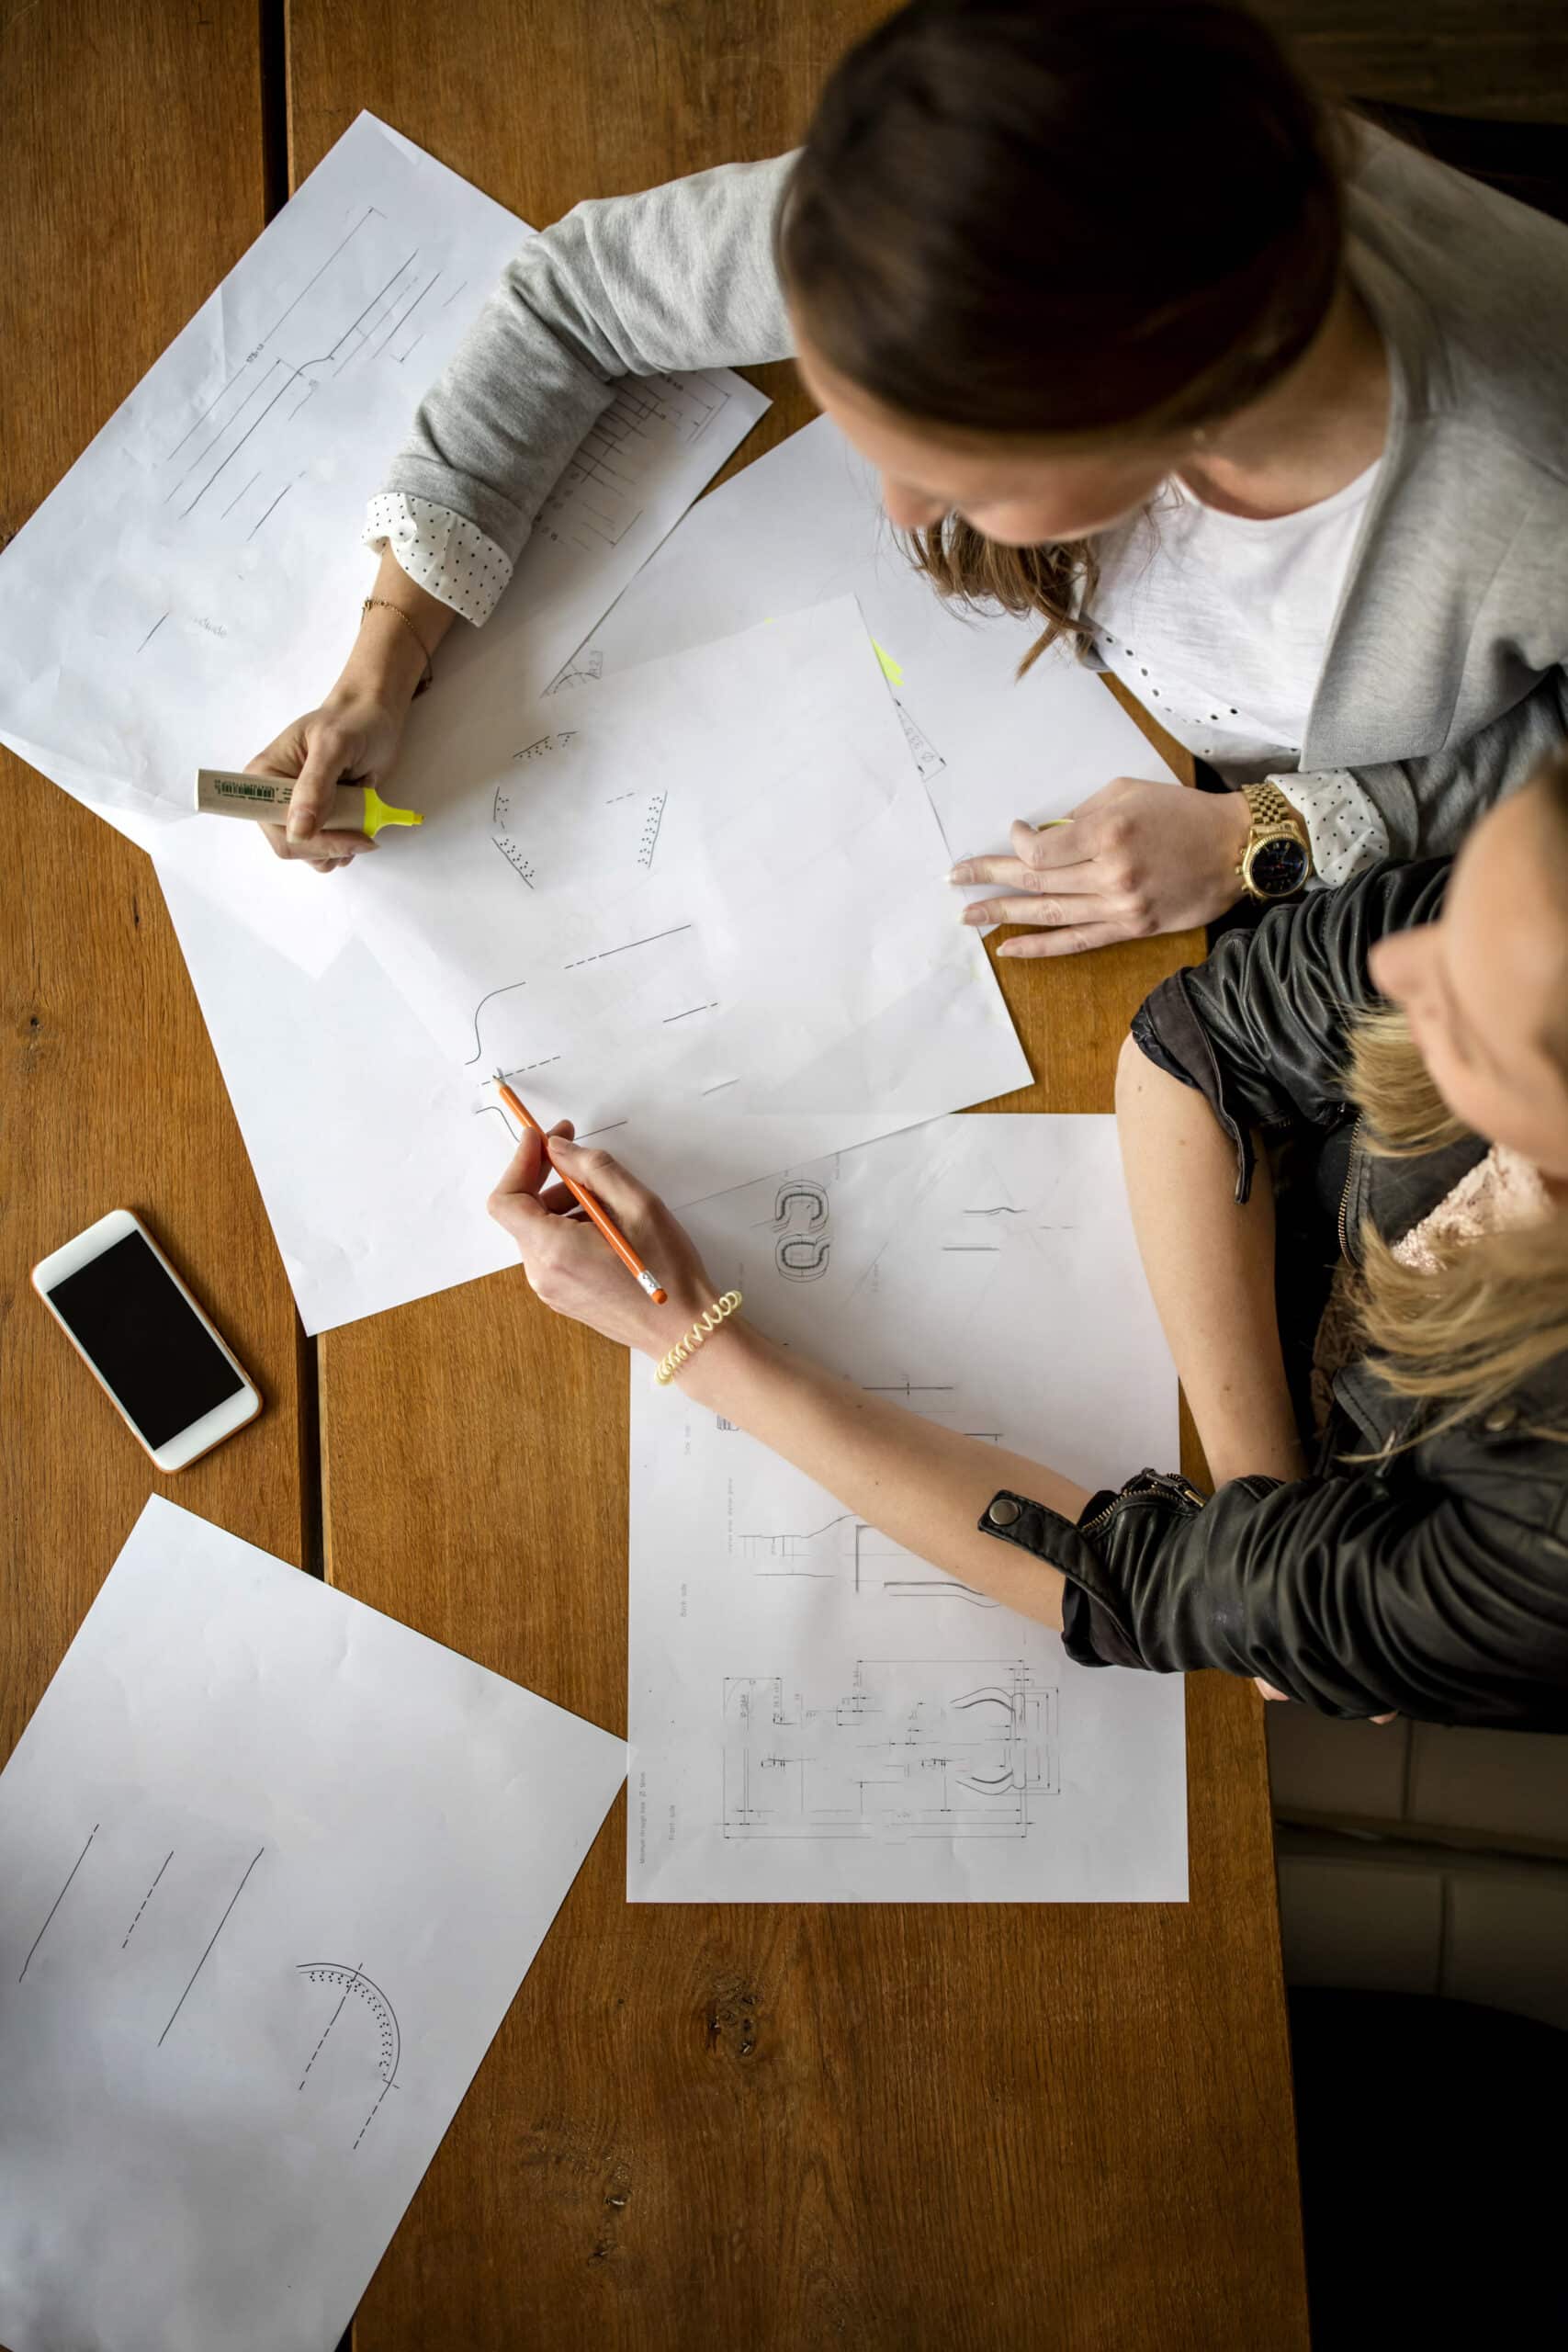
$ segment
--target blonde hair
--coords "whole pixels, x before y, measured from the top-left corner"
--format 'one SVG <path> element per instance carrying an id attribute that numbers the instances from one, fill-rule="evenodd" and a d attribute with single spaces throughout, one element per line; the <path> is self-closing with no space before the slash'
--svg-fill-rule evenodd
<path id="1" fill-rule="evenodd" d="M 1359 1331 L 1381 1377 L 1396 1394 L 1438 1409 L 1419 1432 L 1426 1437 L 1487 1410 L 1523 1385 L 1542 1366 L 1568 1351 L 1568 1213 L 1557 1213 L 1539 1225 L 1439 1249 L 1438 1274 L 1406 1267 L 1369 1226 L 1359 1235 L 1361 1268 L 1356 1296 Z M 1362 1018 L 1352 1030 L 1348 1092 L 1363 1117 L 1366 1146 L 1381 1158 L 1417 1157 L 1460 1140 L 1470 1131 L 1449 1110 L 1422 1061 L 1403 1013 L 1388 1009 Z M 1545 793 L 1568 866 L 1568 752 L 1558 752 L 1529 788 Z M 1547 1050 L 1568 1079 L 1568 1039 L 1561 1003 L 1548 1027 Z M 1568 1425 L 1541 1432 L 1568 1441 Z"/>

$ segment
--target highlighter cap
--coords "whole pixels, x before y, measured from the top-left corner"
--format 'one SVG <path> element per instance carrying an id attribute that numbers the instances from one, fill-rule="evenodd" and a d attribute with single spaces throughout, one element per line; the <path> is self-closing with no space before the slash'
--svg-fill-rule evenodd
<path id="1" fill-rule="evenodd" d="M 365 808 L 363 830 L 372 840 L 386 826 L 418 826 L 423 822 L 421 812 L 391 807 L 381 800 L 372 786 L 365 786 Z"/>

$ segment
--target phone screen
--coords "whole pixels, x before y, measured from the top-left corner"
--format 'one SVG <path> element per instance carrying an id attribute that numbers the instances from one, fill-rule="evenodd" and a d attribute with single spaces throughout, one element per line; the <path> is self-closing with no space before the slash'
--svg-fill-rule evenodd
<path id="1" fill-rule="evenodd" d="M 46 1295 L 151 1448 L 161 1447 L 243 1388 L 244 1384 L 141 1234 L 132 1233 L 60 1282 Z"/>

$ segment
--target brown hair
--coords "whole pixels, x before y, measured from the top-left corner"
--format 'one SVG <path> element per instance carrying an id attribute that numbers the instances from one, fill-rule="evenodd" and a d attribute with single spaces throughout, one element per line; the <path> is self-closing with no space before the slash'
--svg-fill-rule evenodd
<path id="1" fill-rule="evenodd" d="M 1437 1409 L 1418 1432 L 1425 1436 L 1499 1403 L 1544 1364 L 1568 1352 L 1568 1211 L 1559 1210 L 1541 1225 L 1485 1237 L 1441 1253 L 1438 1275 L 1404 1266 L 1369 1227 L 1360 1234 L 1361 1277 L 1355 1295 L 1360 1332 L 1382 1378 L 1397 1394 Z M 1363 1114 L 1368 1147 L 1383 1157 L 1416 1156 L 1461 1139 L 1467 1131 L 1448 1109 L 1422 1062 L 1404 1016 L 1392 1009 L 1363 1020 L 1353 1033 L 1349 1093 Z M 1568 752 L 1559 752 L 1528 788 L 1544 798 L 1557 861 L 1568 888 Z M 1564 984 L 1540 1042 L 1568 1083 L 1568 1037 L 1562 999 L 1568 996 L 1568 944 L 1564 940 Z M 1568 1427 L 1547 1433 L 1567 1439 Z"/>
<path id="2" fill-rule="evenodd" d="M 1325 317 L 1338 279 L 1343 232 L 1337 128 L 1260 22 L 1235 6 L 1098 0 L 913 0 L 843 58 L 825 87 L 780 209 L 776 244 L 781 276 L 815 346 L 834 370 L 903 416 L 954 430 L 998 436 L 1160 435 L 1219 419 L 1256 399 L 1302 356 Z M 953 516 L 912 536 L 911 556 L 942 593 L 1045 618 L 1039 651 L 1061 634 L 1085 635 L 1078 615 L 1095 582 L 1090 542 L 1002 548 Z"/>

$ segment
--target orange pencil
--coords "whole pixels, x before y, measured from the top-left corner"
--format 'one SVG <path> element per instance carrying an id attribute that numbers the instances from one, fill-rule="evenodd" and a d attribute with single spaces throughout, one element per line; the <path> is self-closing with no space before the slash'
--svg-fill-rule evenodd
<path id="1" fill-rule="evenodd" d="M 558 1169 L 556 1172 L 582 1207 L 595 1227 L 654 1304 L 666 1304 L 667 1294 L 598 1203 L 585 1188 Z M 497 1073 L 495 1082 L 503 1102 L 520 1124 L 541 1136 L 548 1157 L 550 1139 L 516 1094 Z"/>

